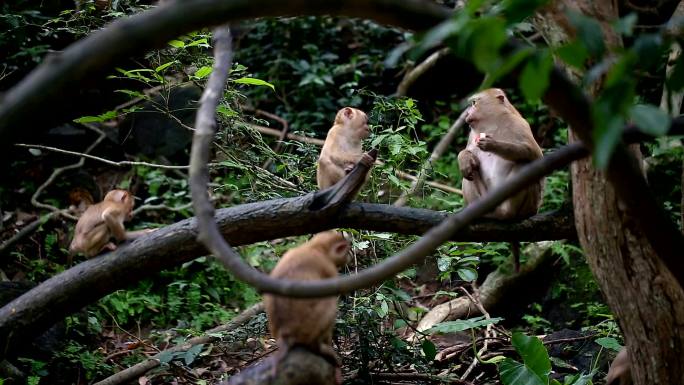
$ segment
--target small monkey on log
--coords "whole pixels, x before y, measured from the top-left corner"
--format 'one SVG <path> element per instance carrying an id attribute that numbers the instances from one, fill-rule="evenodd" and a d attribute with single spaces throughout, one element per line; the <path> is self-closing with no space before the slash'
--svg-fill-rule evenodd
<path id="1" fill-rule="evenodd" d="M 630 362 L 628 352 L 626 347 L 623 347 L 611 364 L 606 379 L 606 385 L 632 385 L 633 381 L 631 375 Z"/>
<path id="2" fill-rule="evenodd" d="M 501 89 L 492 88 L 479 92 L 469 98 L 470 105 L 466 111 L 465 122 L 470 125 L 471 130 L 466 148 L 458 154 L 459 167 L 463 177 L 462 189 L 466 205 L 475 202 L 489 190 L 505 182 L 508 177 L 516 173 L 525 164 L 542 157 L 542 150 L 535 140 L 528 123 L 509 101 Z M 543 187 L 542 179 L 502 203 L 486 217 L 505 220 L 526 218 L 536 214 L 541 203 Z M 519 271 L 519 244 L 512 243 L 513 254 L 516 270 Z"/>
<path id="3" fill-rule="evenodd" d="M 117 247 L 111 240 L 111 238 L 121 241 L 134 239 L 155 230 L 151 229 L 132 231 L 126 231 L 123 222 L 131 219 L 134 202 L 134 197 L 127 190 L 116 190 L 108 191 L 102 202 L 88 206 L 76 224 L 74 237 L 69 249 L 71 255 L 81 252 L 88 257 L 94 256 L 105 250 L 114 251 Z"/>
<path id="4" fill-rule="evenodd" d="M 268 317 L 271 335 L 276 339 L 279 347 L 278 361 L 285 357 L 290 349 L 295 346 L 302 346 L 315 353 L 322 355 L 337 367 L 337 381 L 341 380 L 339 369 L 340 361 L 332 346 L 332 337 L 337 311 L 337 297 L 302 299 L 291 298 L 269 294 L 264 294 L 265 311 Z M 350 245 L 341 233 L 334 231 L 327 231 L 317 234 L 307 242 L 286 252 L 270 274 L 274 278 L 306 281 L 332 278 L 338 276 L 338 268 L 346 264 Z"/>
<path id="5" fill-rule="evenodd" d="M 369 136 L 370 132 L 367 115 L 361 110 L 350 107 L 346 107 L 339 110 L 332 126 L 328 132 L 317 163 L 317 187 L 322 190 L 335 184 L 353 169 L 356 163 L 361 160 L 371 165 L 375 162 L 371 157 L 363 153 L 362 146 L 362 141 Z"/>

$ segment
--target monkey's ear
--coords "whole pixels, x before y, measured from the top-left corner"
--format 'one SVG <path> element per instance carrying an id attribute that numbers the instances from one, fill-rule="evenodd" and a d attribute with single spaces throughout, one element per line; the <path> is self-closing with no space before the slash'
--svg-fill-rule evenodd
<path id="1" fill-rule="evenodd" d="M 117 201 L 121 202 L 125 202 L 129 195 L 128 191 L 124 190 L 117 190 L 115 193 L 114 200 Z"/>
<path id="2" fill-rule="evenodd" d="M 344 240 L 337 241 L 331 246 L 330 251 L 336 261 L 344 261 L 346 264 L 347 257 L 347 253 L 350 247 L 348 242 L 345 238 Z"/>
<path id="3" fill-rule="evenodd" d="M 350 119 L 353 117 L 354 113 L 353 109 L 349 107 L 345 107 L 343 111 L 343 116 L 344 114 L 345 118 Z"/>
<path id="4" fill-rule="evenodd" d="M 505 95 L 503 94 L 498 94 L 497 97 L 500 102 L 503 103 L 505 102 Z"/>

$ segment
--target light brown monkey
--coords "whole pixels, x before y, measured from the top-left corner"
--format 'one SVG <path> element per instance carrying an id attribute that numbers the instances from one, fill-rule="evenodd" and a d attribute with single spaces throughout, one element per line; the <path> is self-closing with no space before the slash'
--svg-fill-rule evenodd
<path id="1" fill-rule="evenodd" d="M 509 101 L 502 90 L 493 88 L 482 91 L 469 98 L 470 105 L 466 111 L 465 121 L 470 125 L 471 130 L 466 148 L 458 154 L 459 168 L 463 176 L 462 189 L 466 204 L 474 203 L 489 190 L 505 182 L 508 177 L 516 173 L 524 164 L 542 157 L 542 150 L 535 140 L 528 123 Z M 541 203 L 543 187 L 543 179 L 501 203 L 488 217 L 499 219 L 522 219 L 536 214 Z M 517 253 L 517 243 L 512 243 L 517 272 L 519 263 Z"/>
<path id="2" fill-rule="evenodd" d="M 292 347 L 298 345 L 325 356 L 339 367 L 340 361 L 332 346 L 332 335 L 337 313 L 337 297 L 331 297 L 304 299 L 291 298 L 269 294 L 264 294 L 265 310 L 268 316 L 270 333 L 277 341 L 279 348 L 279 359 L 283 358 Z M 307 242 L 286 252 L 271 273 L 271 277 L 305 281 L 331 278 L 338 276 L 338 268 L 346 264 L 349 243 L 340 232 L 328 231 L 317 234 Z"/>
<path id="3" fill-rule="evenodd" d="M 365 156 L 371 165 L 374 161 L 362 151 L 362 141 L 369 136 L 370 132 L 367 115 L 361 110 L 347 106 L 338 111 L 333 125 L 329 130 L 318 160 L 317 175 L 317 183 L 320 190 L 334 185 L 353 169 L 355 164 Z"/>
<path id="4" fill-rule="evenodd" d="M 134 202 L 134 197 L 127 190 L 112 190 L 107 193 L 103 201 L 89 206 L 81 216 L 76 224 L 74 237 L 69 248 L 71 254 L 81 252 L 88 257 L 94 256 L 105 250 L 116 250 L 116 245 L 110 240 L 114 238 L 119 241 L 134 239 L 155 229 L 150 229 L 135 231 L 126 231 L 122 222 L 131 219 Z"/>
<path id="5" fill-rule="evenodd" d="M 606 385 L 632 385 L 632 381 L 629 356 L 626 347 L 623 347 L 611 364 L 606 379 Z"/>

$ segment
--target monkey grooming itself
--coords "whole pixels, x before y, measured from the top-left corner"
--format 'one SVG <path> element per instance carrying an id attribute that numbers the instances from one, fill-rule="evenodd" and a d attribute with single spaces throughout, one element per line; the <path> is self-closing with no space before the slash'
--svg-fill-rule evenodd
<path id="1" fill-rule="evenodd" d="M 606 385 L 631 385 L 632 383 L 629 355 L 626 347 L 623 347 L 611 364 L 606 379 Z"/>
<path id="2" fill-rule="evenodd" d="M 353 169 L 354 165 L 363 157 L 368 156 L 362 152 L 362 141 L 369 136 L 370 132 L 367 115 L 361 110 L 347 106 L 338 111 L 333 125 L 328 132 L 317 163 L 317 186 L 321 190 L 334 185 Z M 371 164 L 373 160 L 368 157 Z"/>
<path id="3" fill-rule="evenodd" d="M 543 156 L 542 150 L 535 140 L 528 123 L 509 101 L 501 89 L 492 88 L 480 92 L 469 98 L 470 105 L 466 111 L 465 122 L 470 125 L 471 130 L 466 148 L 458 154 L 459 167 L 463 177 L 462 190 L 466 204 L 471 204 L 487 193 L 487 191 L 505 182 L 508 177 L 518 172 L 523 165 Z M 493 212 L 486 217 L 505 220 L 526 218 L 536 214 L 541 203 L 543 186 L 543 179 L 501 203 Z M 519 261 L 516 245 L 512 245 L 516 270 L 519 271 Z"/>
<path id="4" fill-rule="evenodd" d="M 304 299 L 265 294 L 264 299 L 265 310 L 268 317 L 271 335 L 276 339 L 279 347 L 278 361 L 285 357 L 292 346 L 302 346 L 313 352 L 321 355 L 337 366 L 338 380 L 342 379 L 339 370 L 340 361 L 332 346 L 332 337 L 337 311 L 337 297 L 331 297 Z M 269 275 L 276 278 L 307 281 L 337 277 L 338 268 L 346 264 L 349 243 L 340 232 L 333 231 L 320 232 L 307 242 L 286 252 Z"/>
<path id="5" fill-rule="evenodd" d="M 116 189 L 108 192 L 102 202 L 88 206 L 76 224 L 74 237 L 69 248 L 70 254 L 81 252 L 88 257 L 94 256 L 105 250 L 115 250 L 117 246 L 110 241 L 112 237 L 119 241 L 134 239 L 155 229 L 150 229 L 126 232 L 123 222 L 131 219 L 134 202 L 134 197 L 128 191 Z"/>

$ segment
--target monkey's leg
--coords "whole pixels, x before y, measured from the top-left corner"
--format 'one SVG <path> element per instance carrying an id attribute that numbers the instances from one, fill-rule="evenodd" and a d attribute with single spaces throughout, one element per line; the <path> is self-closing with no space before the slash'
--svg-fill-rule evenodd
<path id="1" fill-rule="evenodd" d="M 458 161 L 460 172 L 464 179 L 472 181 L 476 176 L 479 172 L 480 165 L 479 161 L 475 155 L 471 151 L 467 150 L 462 150 L 458 155 Z"/>

